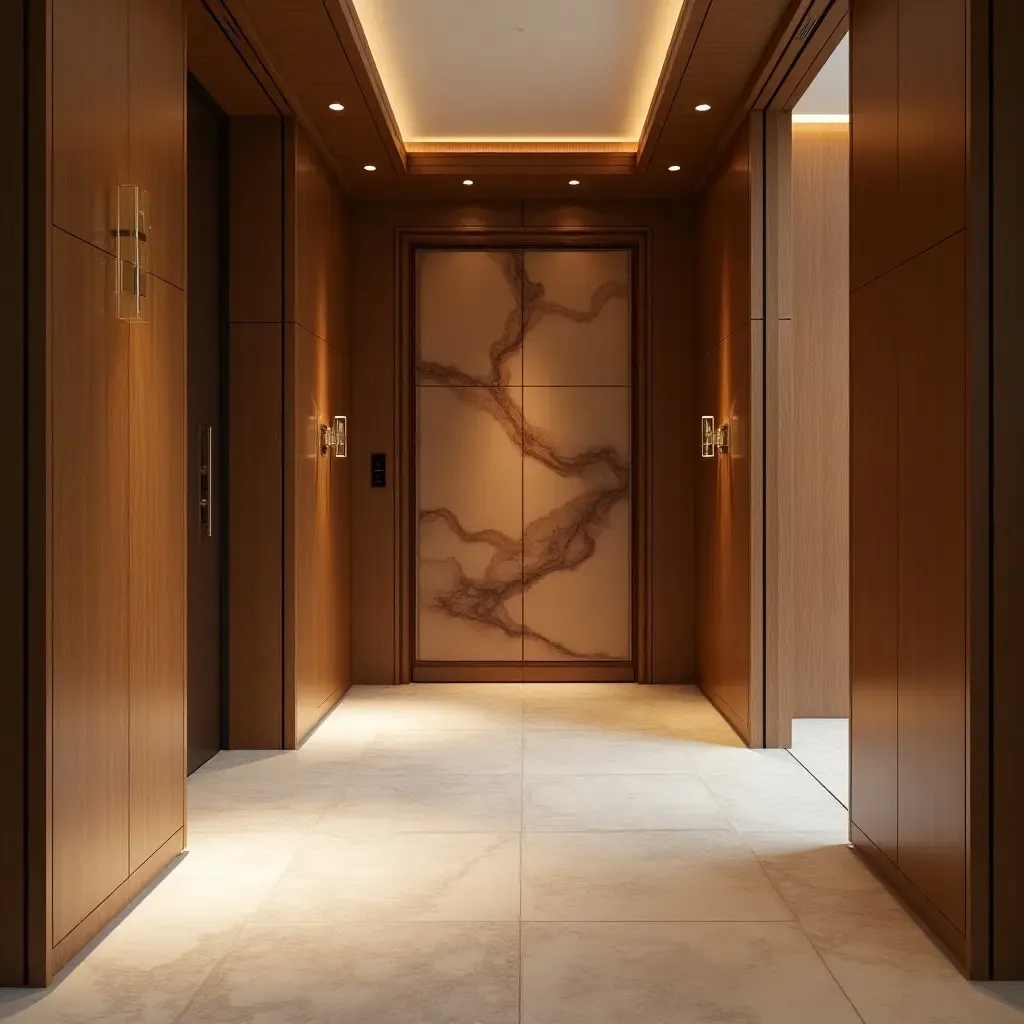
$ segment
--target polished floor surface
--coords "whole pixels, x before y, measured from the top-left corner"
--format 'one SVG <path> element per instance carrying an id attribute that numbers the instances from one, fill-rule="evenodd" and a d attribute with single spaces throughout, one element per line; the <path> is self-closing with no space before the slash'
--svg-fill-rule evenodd
<path id="1" fill-rule="evenodd" d="M 746 751 L 698 692 L 683 688 L 527 686 L 356 688 L 298 753 L 222 753 L 190 779 L 190 851 L 45 993 L 0 992 L 0 1017 L 29 1022 L 132 1024 L 675 1024 L 992 1024 L 1023 1021 L 1024 988 L 973 986 L 964 981 L 847 847 L 845 810 L 787 751 Z"/>
<path id="2" fill-rule="evenodd" d="M 849 718 L 807 718 L 793 720 L 791 754 L 845 807 L 849 807 Z"/>

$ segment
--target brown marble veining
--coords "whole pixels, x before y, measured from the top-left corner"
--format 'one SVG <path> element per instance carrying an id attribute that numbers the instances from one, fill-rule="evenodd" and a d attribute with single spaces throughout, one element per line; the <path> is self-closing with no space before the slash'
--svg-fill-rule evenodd
<path id="1" fill-rule="evenodd" d="M 431 262 L 453 257 L 449 267 L 467 286 L 466 306 L 451 279 L 441 286 L 450 308 L 430 313 L 427 331 L 421 318 L 417 341 L 417 382 L 421 399 L 419 434 L 420 612 L 419 657 L 439 654 L 428 641 L 431 614 L 467 623 L 474 632 L 521 641 L 520 656 L 535 660 L 624 660 L 629 658 L 629 557 L 619 558 L 612 569 L 610 601 L 621 608 L 622 628 L 612 628 L 614 646 L 606 645 L 607 635 L 587 635 L 587 605 L 595 595 L 569 590 L 560 596 L 578 604 L 577 629 L 569 622 L 570 639 L 545 614 L 524 615 L 532 591 L 553 578 L 569 579 L 594 558 L 617 508 L 627 511 L 615 520 L 615 529 L 628 533 L 630 484 L 628 379 L 614 387 L 592 386 L 593 365 L 580 370 L 583 387 L 573 385 L 572 362 L 587 358 L 587 328 L 610 319 L 611 327 L 595 338 L 595 348 L 611 354 L 617 380 L 628 365 L 629 258 L 627 253 L 557 253 L 556 273 L 568 284 L 551 290 L 570 293 L 576 305 L 550 295 L 548 282 L 530 276 L 530 252 L 421 253 L 421 304 L 436 310 L 422 291 L 444 276 L 445 266 L 436 266 L 429 280 L 422 270 Z M 519 529 L 494 527 L 477 508 L 487 498 L 473 480 L 508 454 L 496 450 L 505 441 L 521 459 Z M 438 403 L 424 401 L 426 389 L 444 388 L 464 410 L 441 415 L 468 415 L 450 466 L 432 459 L 428 470 L 422 448 L 443 433 L 438 424 L 424 422 Z M 549 422 L 542 425 L 526 416 L 524 391 L 544 393 Z M 589 396 L 589 436 L 581 436 L 572 406 L 585 391 Z M 482 436 L 490 420 L 491 451 L 475 451 L 465 433 Z M 494 272 L 499 272 L 512 308 L 499 308 Z M 443 549 L 433 550 L 426 531 L 442 529 L 448 535 Z M 548 383 L 522 388 L 524 366 Z M 458 495 L 458 509 L 446 501 L 429 501 L 447 491 Z M 453 635 L 446 660 L 459 660 L 458 637 Z M 615 421 L 614 443 L 605 439 L 606 422 Z M 614 279 L 592 280 L 607 268 L 616 273 Z M 559 419 L 568 429 L 564 444 L 555 425 Z M 507 642 L 493 661 L 511 658 Z M 493 296 L 486 310 L 478 297 L 487 290 Z M 514 502 L 514 481 L 509 480 L 506 504 Z M 438 486 L 441 475 L 451 477 L 446 486 Z M 471 647 L 479 660 L 480 646 L 474 641 Z M 516 474 L 510 460 L 505 476 Z M 562 323 L 576 333 L 560 333 Z"/>

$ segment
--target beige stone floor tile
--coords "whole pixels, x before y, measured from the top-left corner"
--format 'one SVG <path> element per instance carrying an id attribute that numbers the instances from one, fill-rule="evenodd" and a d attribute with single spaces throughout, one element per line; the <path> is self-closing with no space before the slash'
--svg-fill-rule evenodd
<path id="1" fill-rule="evenodd" d="M 733 827 L 742 832 L 765 832 L 838 831 L 847 827 L 848 815 L 847 810 L 809 774 L 803 772 L 751 775 L 700 773 L 702 777 L 723 808 Z"/>
<path id="2" fill-rule="evenodd" d="M 204 986 L 182 1020 L 184 1024 L 225 1024 L 244 1021 L 262 1024 L 519 1024 L 519 929 L 517 924 L 346 924 L 326 923 L 283 927 L 263 924 L 250 926 L 234 949 Z"/>
<path id="3" fill-rule="evenodd" d="M 732 831 L 526 833 L 523 838 L 523 919 L 533 921 L 736 921 L 791 920 L 791 915 L 748 847 Z"/>
<path id="4" fill-rule="evenodd" d="M 490 775 L 394 775 L 383 772 L 377 774 L 353 775 L 343 787 L 336 803 L 327 810 L 316 826 L 315 832 L 340 833 L 415 832 L 516 832 L 521 828 L 522 808 L 522 781 L 518 774 Z"/>
<path id="5" fill-rule="evenodd" d="M 680 773 L 672 775 L 529 775 L 524 777 L 523 822 L 526 831 L 649 830 L 669 830 L 730 828 L 723 811 L 702 780 L 697 775 Z"/>
<path id="6" fill-rule="evenodd" d="M 520 841 L 518 833 L 415 833 L 389 836 L 319 835 L 308 837 L 260 909 L 260 917 L 268 921 L 330 922 L 358 921 L 511 921 L 520 918 Z"/>
<path id="7" fill-rule="evenodd" d="M 428 774 L 439 775 L 502 774 L 521 774 L 523 735 L 517 731 L 453 731 L 416 731 L 378 735 L 353 768 L 353 774 L 384 773 L 406 775 Z"/>
<path id="8" fill-rule="evenodd" d="M 673 738 L 629 737 L 579 731 L 529 730 L 524 734 L 523 770 L 526 774 L 557 775 L 606 774 L 613 769 L 616 774 L 652 774 L 690 772 L 692 763 L 688 746 Z"/>
<path id="9" fill-rule="evenodd" d="M 523 924 L 523 967 L 522 1024 L 820 1024 L 859 1024 L 859 1018 L 796 923 L 613 923 Z"/>

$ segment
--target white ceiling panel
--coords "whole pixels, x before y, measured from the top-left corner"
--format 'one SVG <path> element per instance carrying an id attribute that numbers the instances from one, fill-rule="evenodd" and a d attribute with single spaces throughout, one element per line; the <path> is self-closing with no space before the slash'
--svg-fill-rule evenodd
<path id="1" fill-rule="evenodd" d="M 353 0 L 403 139 L 407 142 L 592 141 L 636 142 L 639 138 L 682 4 L 681 0 Z"/>

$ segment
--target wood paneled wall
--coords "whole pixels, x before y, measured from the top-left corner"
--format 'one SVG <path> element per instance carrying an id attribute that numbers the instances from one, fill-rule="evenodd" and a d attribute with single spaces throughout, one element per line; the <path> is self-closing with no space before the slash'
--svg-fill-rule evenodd
<path id="1" fill-rule="evenodd" d="M 300 129 L 281 118 L 232 118 L 229 123 L 230 169 L 229 532 L 229 746 L 239 748 L 275 749 L 296 747 L 348 687 L 349 580 L 349 461 L 320 455 L 319 426 L 349 412 L 349 391 L 345 200 L 337 184 Z"/>
<path id="2" fill-rule="evenodd" d="M 967 203 L 968 0 L 851 0 L 851 523 L 852 830 L 855 844 L 887 875 L 969 970 L 985 972 L 977 956 L 986 939 L 969 930 L 967 746 L 968 542 L 968 322 Z"/>
<path id="3" fill-rule="evenodd" d="M 26 224 L 29 259 L 21 279 L 31 307 L 24 342 L 2 346 L 29 358 L 3 378 L 29 397 L 29 406 L 1 404 L 21 417 L 19 450 L 33 455 L 15 469 L 49 543 L 40 548 L 11 522 L 32 562 L 16 574 L 4 559 L 4 586 L 17 578 L 22 590 L 20 641 L 33 653 L 27 665 L 5 655 L 5 663 L 24 674 L 24 689 L 4 687 L 4 700 L 29 696 L 21 711 L 4 707 L 5 746 L 20 760 L 21 812 L 13 806 L 0 839 L 4 884 L 19 888 L 0 917 L 0 984 L 44 984 L 183 848 L 184 836 L 185 589 L 184 584 L 184 280 L 180 257 L 184 236 L 185 87 L 184 14 L 181 0 L 104 0 L 86 10 L 72 0 L 5 7 L 4 44 L 24 47 L 20 59 L 5 54 L 15 72 L 29 68 L 25 142 L 31 184 L 6 226 Z M 130 326 L 117 315 L 115 247 L 117 186 L 138 183 L 166 213 L 152 234 L 149 323 Z M 20 304 L 14 303 L 14 331 L 26 331 Z M 15 31 L 11 22 L 25 10 L 29 31 Z M 26 863 L 10 855 L 15 845 L 30 852 Z"/>
<path id="4" fill-rule="evenodd" d="M 319 425 L 332 425 L 334 415 L 351 415 L 351 362 L 349 342 L 346 247 L 348 229 L 346 202 L 332 175 L 300 129 L 295 131 L 292 144 L 289 219 L 292 268 L 288 276 L 288 366 L 286 434 L 288 541 L 286 560 L 287 602 L 286 633 L 290 662 L 286 667 L 286 744 L 296 746 L 333 706 L 349 686 L 351 491 L 351 460 L 320 452 Z"/>
<path id="5" fill-rule="evenodd" d="M 759 501 L 751 500 L 759 492 L 762 469 L 759 397 L 763 370 L 764 312 L 759 269 L 761 262 L 758 204 L 760 192 L 760 122 L 754 117 L 734 137 L 726 159 L 706 187 L 698 210 L 698 246 L 700 306 L 698 332 L 700 391 L 698 415 L 714 415 L 716 424 L 730 427 L 731 449 L 728 454 L 701 460 L 697 485 L 699 562 L 697 619 L 698 647 L 698 678 L 703 691 L 750 744 L 761 744 L 760 597 Z M 700 423 L 693 419 L 695 436 Z"/>
<path id="6" fill-rule="evenodd" d="M 774 582 L 769 600 L 774 601 L 767 643 L 769 726 L 773 745 L 789 747 L 793 718 L 842 717 L 849 714 L 849 516 L 849 226 L 849 127 L 844 124 L 792 124 L 788 166 L 780 169 L 790 191 L 779 211 L 789 209 L 785 250 L 792 254 L 785 308 L 780 311 L 770 409 L 774 459 L 766 498 Z"/>
<path id="7" fill-rule="evenodd" d="M 391 684 L 406 682 L 400 666 L 402 588 L 407 585 L 399 559 L 402 510 L 397 506 L 401 451 L 396 383 L 399 378 L 399 298 L 398 235 L 401 230 L 465 230 L 467 239 L 478 229 L 634 228 L 650 231 L 650 415 L 653 419 L 649 537 L 649 679 L 653 682 L 693 682 L 696 672 L 694 623 L 695 577 L 693 482 L 699 453 L 695 401 L 696 389 L 693 354 L 694 291 L 693 227 L 689 208 L 666 202 L 570 204 L 539 200 L 481 205 L 366 203 L 353 206 L 351 247 L 353 410 L 351 431 L 354 468 L 352 497 L 353 535 L 359 539 L 352 552 L 352 678 L 358 683 Z M 370 487 L 370 454 L 385 453 L 388 461 L 388 487 L 381 490 Z"/>
<path id="8" fill-rule="evenodd" d="M 25 5 L 21 0 L 5 4 L 0 11 L 0 122 L 7 126 L 5 159 L 0 162 L 0 307 L 6 311 L 0 333 L 0 435 L 6 439 L 8 468 L 6 484 L 0 493 L 0 664 L 4 664 L 4 682 L 0 689 L 0 779 L 0 820 L 5 823 L 0 839 L 0 906 L 5 907 L 5 922 L 0 928 L 0 985 L 25 976 L 26 876 L 25 839 L 26 817 L 26 689 L 25 685 L 26 573 L 26 535 L 25 506 L 27 481 L 25 403 L 26 348 L 25 255 L 24 229 L 27 194 L 25 117 L 26 104 Z"/>

